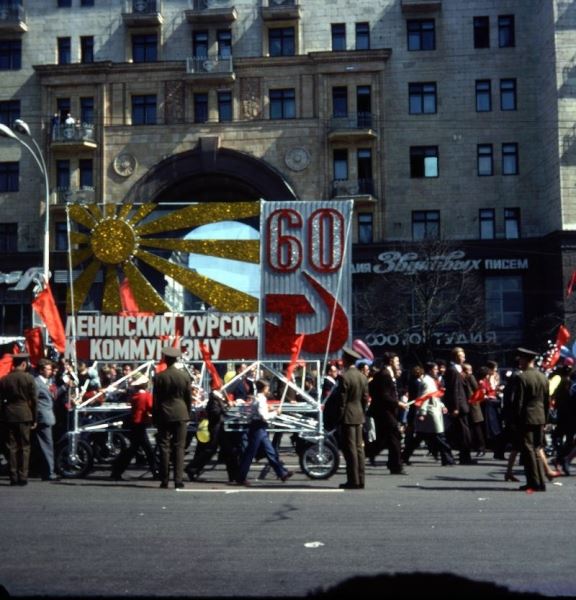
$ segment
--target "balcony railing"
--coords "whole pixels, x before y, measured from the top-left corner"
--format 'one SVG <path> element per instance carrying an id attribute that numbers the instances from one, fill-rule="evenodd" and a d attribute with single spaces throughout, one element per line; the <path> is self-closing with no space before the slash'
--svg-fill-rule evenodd
<path id="1" fill-rule="evenodd" d="M 52 203 L 61 205 L 77 203 L 82 204 L 92 204 L 95 200 L 95 191 L 93 187 L 84 187 L 79 189 L 75 189 L 64 187 L 59 187 L 52 191 Z"/>
<path id="2" fill-rule="evenodd" d="M 229 22 L 237 20 L 237 12 L 235 8 L 233 0 L 191 0 L 191 9 L 185 11 L 187 20 L 192 23 L 205 22 Z"/>
<path id="3" fill-rule="evenodd" d="M 300 7 L 296 0 L 262 0 L 262 18 L 265 20 L 283 20 L 300 19 Z"/>
<path id="4" fill-rule="evenodd" d="M 223 58 L 215 57 L 189 57 L 186 61 L 186 73 L 202 79 L 218 80 L 225 81 L 234 80 L 233 62 L 232 57 Z"/>
<path id="5" fill-rule="evenodd" d="M 335 141 L 358 140 L 367 140 L 376 138 L 378 135 L 377 118 L 371 113 L 364 112 L 360 113 L 332 117 L 328 123 L 328 135 L 330 140 Z"/>
<path id="6" fill-rule="evenodd" d="M 163 21 L 162 14 L 162 4 L 161 0 L 125 0 L 123 19 L 125 25 L 136 27 L 153 26 L 161 25 Z"/>
<path id="7" fill-rule="evenodd" d="M 10 3 L 2 3 L 0 6 L 0 31 L 11 32 L 25 32 L 29 29 L 26 24 L 26 14 L 24 8 L 20 4 Z"/>
<path id="8" fill-rule="evenodd" d="M 343 197 L 374 196 L 374 189 L 375 191 L 374 180 L 371 178 L 363 178 L 355 181 L 343 180 L 334 180 L 332 183 L 332 197 L 335 198 Z"/>
<path id="9" fill-rule="evenodd" d="M 415 13 L 428 13 L 440 11 L 442 7 L 442 0 L 401 0 L 401 8 L 402 12 L 406 14 Z"/>
<path id="10" fill-rule="evenodd" d="M 95 136 L 94 125 L 87 123 L 80 124 L 56 124 L 52 126 L 51 135 L 51 148 L 54 150 L 62 149 L 63 150 L 92 150 L 97 148 L 97 142 Z"/>

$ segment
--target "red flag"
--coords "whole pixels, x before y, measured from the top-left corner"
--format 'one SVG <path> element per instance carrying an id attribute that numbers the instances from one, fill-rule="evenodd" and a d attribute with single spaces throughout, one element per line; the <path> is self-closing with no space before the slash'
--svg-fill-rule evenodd
<path id="1" fill-rule="evenodd" d="M 222 381 L 214 365 L 211 360 L 210 352 L 206 345 L 202 341 L 200 347 L 203 359 L 210 374 L 212 378 L 211 385 L 211 389 L 218 389 L 222 387 Z"/>
<path id="2" fill-rule="evenodd" d="M 177 348 L 180 346 L 180 342 L 181 332 L 177 327 L 172 346 Z M 156 366 L 155 371 L 157 373 L 164 371 L 167 367 L 163 356 L 160 361 Z M 171 336 L 160 336 L 160 341 L 168 341 Z"/>
<path id="3" fill-rule="evenodd" d="M 45 287 L 36 297 L 32 303 L 32 307 L 38 314 L 46 327 L 54 346 L 59 353 L 64 353 L 66 348 L 66 337 L 64 327 L 60 315 L 50 288 L 48 282 Z"/>
<path id="4" fill-rule="evenodd" d="M 291 381 L 292 376 L 293 372 L 296 367 L 301 349 L 302 347 L 305 335 L 301 334 L 300 336 L 296 337 L 291 347 L 291 356 L 290 363 L 288 367 L 285 375 L 287 380 Z"/>
<path id="5" fill-rule="evenodd" d="M 14 344 L 12 351 L 12 354 L 8 353 L 4 354 L 0 359 L 0 377 L 4 376 L 11 372 L 13 362 L 12 358 L 13 354 L 19 353 L 18 345 Z"/>
<path id="6" fill-rule="evenodd" d="M 44 357 L 43 346 L 43 339 L 42 332 L 40 327 L 33 328 L 29 328 L 24 331 L 26 349 L 30 355 L 30 362 L 35 368 L 37 365 L 39 360 Z"/>
<path id="7" fill-rule="evenodd" d="M 443 390 L 435 390 L 435 391 L 427 393 L 415 399 L 413 402 L 416 407 L 420 407 L 428 400 L 434 397 L 441 397 L 445 394 Z"/>
<path id="8" fill-rule="evenodd" d="M 139 308 L 134 296 L 128 280 L 126 277 L 119 285 L 120 298 L 122 306 L 122 314 L 135 314 L 139 313 Z"/>
<path id="9" fill-rule="evenodd" d="M 567 287 L 567 296 L 571 295 L 576 284 L 576 271 L 574 271 L 571 277 Z"/>
<path id="10" fill-rule="evenodd" d="M 542 370 L 548 370 L 554 367 L 558 361 L 560 357 L 560 353 L 562 346 L 564 346 L 570 337 L 570 333 L 564 325 L 561 325 L 557 334 L 556 341 L 552 350 L 548 354 L 545 358 L 542 364 Z"/>

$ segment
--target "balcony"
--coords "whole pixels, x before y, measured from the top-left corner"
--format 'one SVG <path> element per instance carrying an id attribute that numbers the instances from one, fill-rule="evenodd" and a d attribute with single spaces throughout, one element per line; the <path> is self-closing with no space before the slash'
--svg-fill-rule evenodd
<path id="1" fill-rule="evenodd" d="M 441 11 L 442 5 L 442 0 L 401 0 L 401 9 L 404 14 L 412 15 L 415 14 L 422 14 L 435 13 Z"/>
<path id="2" fill-rule="evenodd" d="M 376 122 L 376 117 L 371 113 L 364 113 L 351 114 L 344 116 L 333 117 L 329 120 L 328 127 L 328 137 L 330 141 L 344 142 L 373 140 L 378 137 Z"/>
<path id="3" fill-rule="evenodd" d="M 360 204 L 369 205 L 376 202 L 374 180 L 370 178 L 368 179 L 359 179 L 355 181 L 345 180 L 333 180 L 331 196 L 332 199 L 354 199 L 356 203 Z"/>
<path id="4" fill-rule="evenodd" d="M 237 12 L 234 6 L 233 0 L 193 0 L 193 8 L 185 11 L 186 20 L 190 23 L 228 23 L 236 21 L 237 17 Z"/>
<path id="5" fill-rule="evenodd" d="M 296 20 L 300 19 L 300 5 L 294 0 L 262 0 L 261 14 L 264 21 L 283 21 Z"/>
<path id="6" fill-rule="evenodd" d="M 94 127 L 91 123 L 75 124 L 74 125 L 60 124 L 53 125 L 51 136 L 51 149 L 54 151 L 62 150 L 71 151 L 92 150 L 97 148 L 97 144 L 94 134 Z"/>
<path id="7" fill-rule="evenodd" d="M 95 201 L 95 191 L 93 187 L 84 187 L 79 189 L 63 188 L 57 188 L 51 192 L 51 204 L 55 205 L 78 204 L 93 204 Z"/>
<path id="8" fill-rule="evenodd" d="M 161 0 L 125 0 L 124 12 L 122 14 L 123 21 L 126 26 L 135 28 L 144 27 L 158 27 L 162 25 L 163 19 L 161 12 Z"/>
<path id="9" fill-rule="evenodd" d="M 0 6 L 0 33 L 23 33 L 28 31 L 28 27 L 26 23 L 26 16 L 24 8 L 20 4 L 6 3 L 2 3 Z"/>
<path id="10" fill-rule="evenodd" d="M 233 69 L 233 64 L 232 57 L 223 58 L 215 57 L 189 57 L 186 61 L 186 74 L 195 81 L 200 81 L 211 84 L 223 84 L 233 82 L 236 78 Z"/>

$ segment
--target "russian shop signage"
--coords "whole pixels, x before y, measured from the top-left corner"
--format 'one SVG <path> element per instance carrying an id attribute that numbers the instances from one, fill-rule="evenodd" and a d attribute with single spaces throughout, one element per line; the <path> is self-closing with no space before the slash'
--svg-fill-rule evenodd
<path id="1" fill-rule="evenodd" d="M 412 274 L 420 272 L 436 271 L 465 273 L 483 271 L 527 270 L 529 266 L 528 258 L 469 258 L 463 250 L 456 250 L 443 254 L 422 257 L 416 252 L 409 252 L 387 251 L 379 254 L 374 262 L 359 262 L 354 264 L 354 273 L 369 273 L 380 274 L 395 273 Z"/>
<path id="2" fill-rule="evenodd" d="M 76 342 L 78 359 L 139 361 L 159 358 L 161 346 L 178 341 L 194 360 L 202 358 L 201 343 L 206 346 L 215 360 L 253 359 L 282 360 L 289 357 L 295 339 L 304 334 L 301 357 L 312 359 L 335 355 L 349 339 L 351 328 L 351 246 L 349 242 L 352 202 L 260 202 L 192 204 L 172 211 L 161 205 L 72 205 L 67 209 L 75 230 L 71 231 L 72 264 L 79 273 L 69 291 L 67 336 Z M 251 263 L 259 269 L 259 297 L 229 284 L 202 274 L 194 267 L 194 256 L 230 261 L 230 274 Z M 255 239 L 202 239 L 189 234 L 203 225 L 248 220 L 259 228 Z M 190 312 L 186 311 L 186 296 L 190 294 L 204 304 L 206 311 Z M 100 303 L 90 314 L 82 313 L 83 307 Z M 166 290 L 159 289 L 158 280 L 166 281 Z"/>

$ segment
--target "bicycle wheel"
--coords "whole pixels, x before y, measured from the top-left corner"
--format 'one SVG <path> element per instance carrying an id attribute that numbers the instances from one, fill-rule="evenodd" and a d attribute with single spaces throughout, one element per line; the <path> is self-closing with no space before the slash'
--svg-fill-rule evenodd
<path id="1" fill-rule="evenodd" d="M 309 443 L 299 455 L 299 462 L 302 470 L 310 479 L 328 479 L 339 469 L 339 453 L 337 448 L 330 442 L 324 441 L 321 443 Z"/>
<path id="2" fill-rule="evenodd" d="M 67 478 L 79 478 L 84 477 L 93 469 L 93 456 L 91 448 L 89 444 L 83 440 L 77 440 L 77 449 L 75 454 L 70 454 L 70 446 L 67 442 L 61 446 L 57 452 L 56 459 L 56 468 L 62 477 Z"/>

